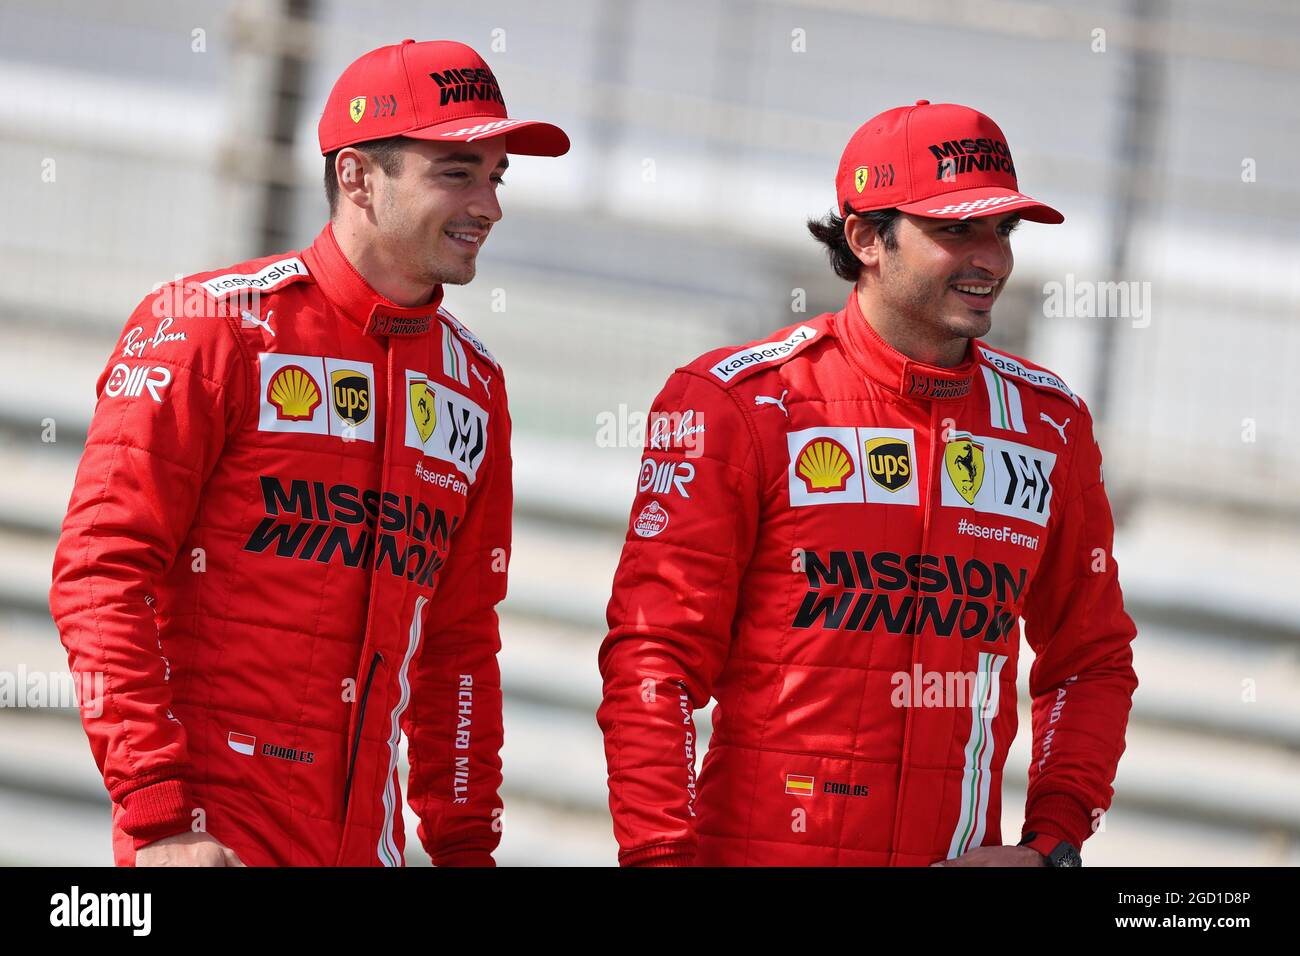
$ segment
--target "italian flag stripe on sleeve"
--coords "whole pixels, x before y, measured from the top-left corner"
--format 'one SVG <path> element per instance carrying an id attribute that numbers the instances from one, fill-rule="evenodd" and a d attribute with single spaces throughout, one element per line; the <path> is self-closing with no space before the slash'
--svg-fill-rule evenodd
<path id="1" fill-rule="evenodd" d="M 463 348 L 450 328 L 442 323 L 444 375 L 464 385 L 469 386 L 466 356 Z"/>
<path id="2" fill-rule="evenodd" d="M 1018 387 L 988 366 L 981 366 L 989 398 L 990 420 L 994 427 L 1024 433 L 1028 433 L 1024 421 L 1020 392 Z"/>

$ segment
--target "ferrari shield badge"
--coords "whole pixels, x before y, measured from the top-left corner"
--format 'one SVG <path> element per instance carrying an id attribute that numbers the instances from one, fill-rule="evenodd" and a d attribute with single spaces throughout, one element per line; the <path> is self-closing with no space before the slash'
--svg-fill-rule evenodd
<path id="1" fill-rule="evenodd" d="M 973 505 L 984 479 L 984 461 L 983 446 L 967 438 L 951 441 L 945 446 L 944 460 L 948 476 L 953 486 L 966 502 Z"/>
<path id="2" fill-rule="evenodd" d="M 409 401 L 410 413 L 422 441 L 427 443 L 436 426 L 435 396 L 427 380 L 420 379 L 410 383 L 409 390 Z"/>

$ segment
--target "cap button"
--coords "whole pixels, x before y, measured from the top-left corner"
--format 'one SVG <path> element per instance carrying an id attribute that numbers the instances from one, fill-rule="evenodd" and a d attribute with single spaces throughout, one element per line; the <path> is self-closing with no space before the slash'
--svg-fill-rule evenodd
<path id="1" fill-rule="evenodd" d="M 916 101 L 915 105 L 917 106 L 926 105 L 930 105 L 930 101 L 926 99 L 921 99 Z"/>
<path id="2" fill-rule="evenodd" d="M 402 44 L 411 44 L 415 43 L 415 39 L 407 38 L 402 40 Z"/>

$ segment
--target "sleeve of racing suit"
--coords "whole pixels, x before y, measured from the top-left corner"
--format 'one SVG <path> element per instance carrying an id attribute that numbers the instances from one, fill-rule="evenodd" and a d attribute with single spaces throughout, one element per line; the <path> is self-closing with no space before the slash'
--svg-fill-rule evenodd
<path id="1" fill-rule="evenodd" d="M 1114 528 L 1101 471 L 1101 457 L 1086 404 L 1080 404 L 1081 428 L 1070 438 L 1080 443 L 1062 499 L 1064 508 L 1029 593 L 1024 612 L 1026 638 L 1037 655 L 1030 672 L 1033 735 L 1024 831 L 1048 834 L 1080 847 L 1094 829 L 1097 816 L 1109 808 L 1113 795 L 1112 784 L 1125 744 L 1125 732 L 1133 694 L 1138 682 L 1132 663 L 1131 643 L 1137 631 L 1125 611 L 1112 548 Z"/>
<path id="2" fill-rule="evenodd" d="M 189 560 L 177 552 L 189 531 L 202 488 L 245 409 L 246 363 L 224 317 L 171 318 L 162 311 L 176 286 L 146 298 L 132 314 L 97 383 L 97 402 L 55 554 L 49 605 L 81 694 L 81 719 L 109 795 L 124 811 L 117 822 L 138 847 L 190 828 L 192 803 L 185 780 L 189 764 L 184 728 L 170 715 L 171 695 L 153 607 L 160 582 L 175 560 Z M 161 324 L 169 339 L 151 342 Z"/>
<path id="3" fill-rule="evenodd" d="M 733 395 L 711 379 L 689 371 L 677 371 L 652 404 L 645 452 L 627 534 L 607 611 L 609 631 L 598 653 L 604 693 L 597 717 L 604 735 L 612 816 L 621 865 L 692 865 L 695 855 L 695 734 L 693 711 L 706 705 L 729 651 L 739 587 L 754 546 L 759 515 L 759 463 L 755 438 Z"/>
<path id="4" fill-rule="evenodd" d="M 453 534 L 450 556 L 425 617 L 426 636 L 413 669 L 411 702 L 401 721 L 409 742 L 408 801 L 420 820 L 418 836 L 436 866 L 495 866 L 492 854 L 500 840 L 501 797 L 502 693 L 497 655 L 500 648 L 499 625 L 495 607 L 506 595 L 512 524 L 512 461 L 510 451 L 511 426 L 503 380 L 498 373 L 491 382 L 495 407 L 490 415 L 488 449 L 472 486 L 464 522 Z"/>

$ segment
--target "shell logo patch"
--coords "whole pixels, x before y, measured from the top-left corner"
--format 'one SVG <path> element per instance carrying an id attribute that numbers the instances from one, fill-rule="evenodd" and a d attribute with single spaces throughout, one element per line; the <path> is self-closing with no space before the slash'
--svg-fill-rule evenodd
<path id="1" fill-rule="evenodd" d="M 267 392 L 267 399 L 275 408 L 280 419 L 294 421 L 306 421 L 312 418 L 321 401 L 321 393 L 318 385 L 306 370 L 296 365 L 289 365 L 282 368 L 271 377 Z"/>
<path id="2" fill-rule="evenodd" d="M 913 480 L 916 458 L 914 430 L 909 428 L 887 428 L 844 426 L 820 426 L 786 433 L 789 458 L 788 483 L 791 507 L 844 504 L 886 504 L 915 506 L 919 503 L 918 483 Z"/>
<path id="3" fill-rule="evenodd" d="M 372 363 L 356 360 L 262 351 L 258 356 L 261 391 L 258 430 L 264 432 L 290 432 L 333 436 L 344 441 L 375 441 L 375 423 L 371 410 L 373 395 L 374 370 Z"/>
<path id="4" fill-rule="evenodd" d="M 847 481 L 856 470 L 849 452 L 838 442 L 830 438 L 816 438 L 806 444 L 798 456 L 794 472 L 802 479 L 808 493 L 823 493 L 844 490 Z"/>

